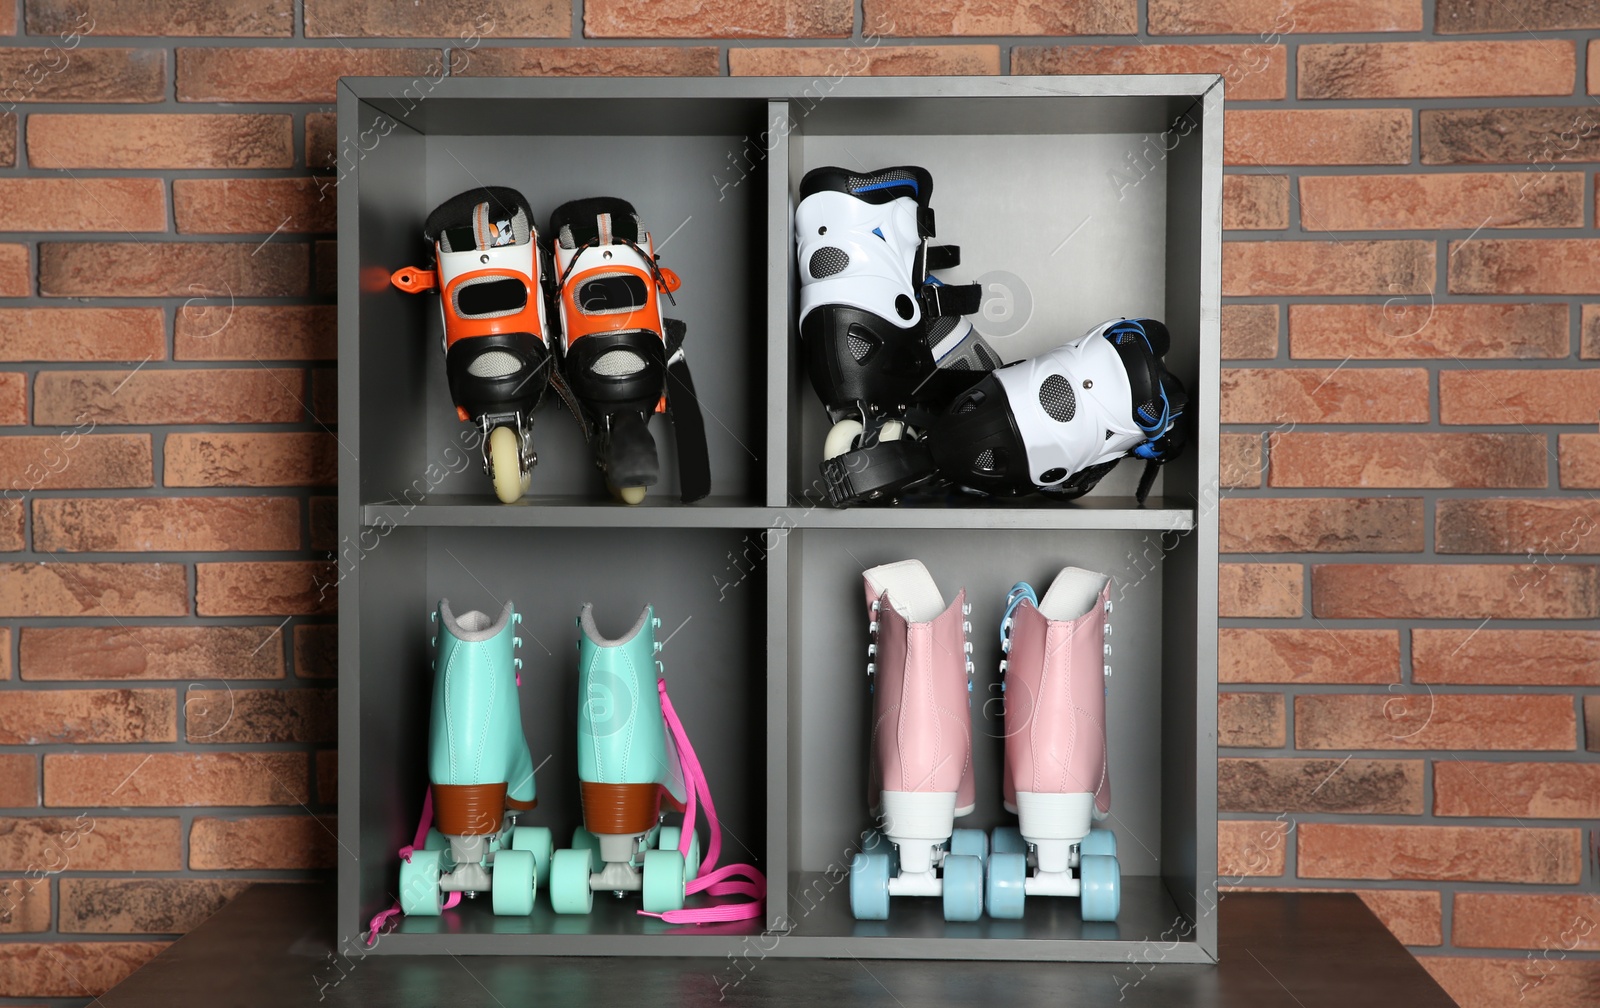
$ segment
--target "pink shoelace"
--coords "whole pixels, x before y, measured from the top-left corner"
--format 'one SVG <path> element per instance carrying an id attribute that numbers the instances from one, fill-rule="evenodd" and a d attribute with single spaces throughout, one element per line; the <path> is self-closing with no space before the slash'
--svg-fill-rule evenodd
<path id="1" fill-rule="evenodd" d="M 424 847 L 428 832 L 432 825 L 433 814 L 430 788 L 426 789 L 422 812 L 412 843 L 399 849 L 398 856 L 409 864 L 413 852 Z M 398 899 L 392 907 L 375 915 L 370 922 L 366 943 L 369 948 L 376 944 L 382 928 L 389 920 L 402 912 Z M 461 897 L 460 892 L 450 892 L 443 906 L 447 910 L 459 904 Z"/>

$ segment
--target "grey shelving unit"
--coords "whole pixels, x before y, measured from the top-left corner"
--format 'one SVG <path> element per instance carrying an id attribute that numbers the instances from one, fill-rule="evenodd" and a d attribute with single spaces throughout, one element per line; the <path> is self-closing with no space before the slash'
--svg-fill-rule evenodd
<path id="1" fill-rule="evenodd" d="M 767 921 L 696 929 L 635 916 L 633 902 L 600 901 L 591 917 L 557 917 L 542 896 L 530 918 L 493 917 L 487 905 L 466 905 L 437 918 L 402 918 L 377 953 L 878 957 L 1199 962 L 1215 960 L 1216 524 L 1222 85 L 1215 75 L 904 79 L 344 79 L 339 90 L 340 534 L 340 775 L 339 934 L 354 939 L 397 890 L 396 849 L 410 840 L 424 791 L 430 668 L 428 613 L 441 596 L 466 609 L 516 601 L 525 615 L 523 719 L 536 760 L 540 807 L 522 821 L 552 826 L 560 842 L 576 826 L 574 614 L 586 600 L 618 631 L 649 601 L 664 620 L 666 677 L 710 778 L 725 828 L 725 859 L 753 861 L 770 879 Z M 1194 441 L 1141 509 L 1131 497 L 1138 466 L 1125 464 L 1080 502 L 933 500 L 839 511 L 820 504 L 814 481 L 825 417 L 795 359 L 792 197 L 805 170 L 824 164 L 924 164 L 934 173 L 939 240 L 963 246 L 961 277 L 981 279 L 988 294 L 979 324 L 1009 361 L 1046 350 L 1109 316 L 1145 314 L 1166 319 L 1175 340 L 1168 362 L 1194 394 Z M 923 560 L 949 594 L 964 585 L 974 606 L 976 811 L 963 825 L 1001 824 L 997 624 L 1006 590 L 1018 578 L 1043 584 L 1066 563 L 1107 571 L 1116 577 L 1109 744 L 1124 895 L 1116 924 L 1084 924 L 1075 900 L 1032 898 L 1023 921 L 944 922 L 935 900 L 896 900 L 889 921 L 855 922 L 843 876 L 868 817 L 865 802 L 867 692 L 860 570 L 911 555 Z M 421 221 L 443 199 L 477 184 L 513 185 L 528 195 L 541 224 L 560 201 L 600 193 L 624 195 L 640 208 L 666 263 L 684 278 L 677 305 L 707 417 L 715 496 L 681 506 L 672 476 L 636 509 L 609 501 L 572 420 L 553 402 L 536 419 L 534 495 L 511 507 L 496 504 L 447 398 L 435 302 L 388 288 L 389 270 L 426 261 Z M 675 467 L 669 426 L 656 426 L 667 474 Z"/>

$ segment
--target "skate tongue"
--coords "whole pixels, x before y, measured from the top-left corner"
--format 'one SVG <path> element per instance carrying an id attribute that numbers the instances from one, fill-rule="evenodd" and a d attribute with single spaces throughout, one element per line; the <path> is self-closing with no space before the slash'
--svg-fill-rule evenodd
<path id="1" fill-rule="evenodd" d="M 887 593 L 890 604 L 900 616 L 912 623 L 926 623 L 938 618 L 945 609 L 944 600 L 931 575 L 919 560 L 911 559 L 869 569 L 862 574 L 873 600 Z"/>
<path id="2" fill-rule="evenodd" d="M 1066 567 L 1060 571 L 1043 598 L 1037 605 L 1038 611 L 1048 619 L 1055 621 L 1073 620 L 1093 610 L 1100 594 L 1110 579 L 1108 575 L 1073 567 Z"/>

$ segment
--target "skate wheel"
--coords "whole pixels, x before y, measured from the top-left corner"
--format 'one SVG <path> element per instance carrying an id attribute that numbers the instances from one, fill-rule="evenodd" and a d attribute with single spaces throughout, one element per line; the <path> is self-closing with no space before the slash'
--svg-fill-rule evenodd
<path id="1" fill-rule="evenodd" d="M 1115 921 L 1120 909 L 1120 869 L 1116 858 L 1108 855 L 1086 855 L 1081 858 L 1080 872 L 1081 888 L 1081 916 L 1084 921 Z"/>
<path id="2" fill-rule="evenodd" d="M 685 873 L 686 881 L 692 881 L 697 878 L 701 860 L 698 834 L 691 836 L 685 863 Z M 663 826 L 658 837 L 658 848 L 664 850 L 678 850 L 681 836 L 681 828 L 676 826 Z"/>
<path id="3" fill-rule="evenodd" d="M 1115 856 L 1117 852 L 1116 837 L 1114 831 L 1103 829 L 1092 829 L 1080 844 L 1080 856 L 1097 855 Z"/>
<path id="4" fill-rule="evenodd" d="M 991 848 L 991 853 L 1017 853 L 1026 856 L 1027 850 L 1027 845 L 1018 828 L 1010 826 L 1003 826 L 993 829 Z"/>
<path id="5" fill-rule="evenodd" d="M 553 850 L 553 835 L 547 827 L 515 827 L 512 836 L 512 850 L 532 852 L 535 861 L 537 884 L 540 888 L 548 887 L 549 883 L 550 863 Z"/>
<path id="6" fill-rule="evenodd" d="M 950 855 L 976 857 L 981 865 L 985 863 L 989 855 L 988 836 L 980 829 L 955 829 L 952 835 L 949 851 Z"/>
<path id="7" fill-rule="evenodd" d="M 489 438 L 489 452 L 491 473 L 497 498 L 503 503 L 514 503 L 522 497 L 531 480 L 531 472 L 526 479 L 521 470 L 521 455 L 516 431 L 510 426 L 500 426 L 493 429 Z"/>
<path id="8" fill-rule="evenodd" d="M 942 874 L 943 905 L 944 917 L 947 921 L 976 921 L 983 915 L 984 882 L 984 868 L 979 858 L 971 855 L 949 855 L 944 859 Z"/>
<path id="9" fill-rule="evenodd" d="M 853 419 L 846 419 L 834 424 L 826 436 L 824 443 L 824 460 L 841 456 L 852 450 L 864 429 L 862 423 Z"/>
<path id="10" fill-rule="evenodd" d="M 1002 919 L 1019 919 L 1023 917 L 1027 871 L 1026 854 L 998 851 L 991 854 L 986 870 L 986 893 L 988 912 L 991 917 Z"/>
<path id="11" fill-rule="evenodd" d="M 890 871 L 890 859 L 888 853 L 857 853 L 852 860 L 850 876 L 851 909 L 854 917 L 859 920 L 883 920 L 888 918 L 890 899 L 889 887 Z"/>
<path id="12" fill-rule="evenodd" d="M 429 828 L 422 850 L 433 851 L 449 850 L 450 845 L 448 839 L 436 828 Z"/>
<path id="13" fill-rule="evenodd" d="M 624 504 L 632 506 L 640 504 L 645 500 L 648 488 L 644 486 L 634 486 L 616 487 L 612 486 L 610 490 L 614 497 Z"/>
<path id="14" fill-rule="evenodd" d="M 402 861 L 400 868 L 400 884 L 399 901 L 403 912 L 408 916 L 437 916 L 442 912 L 444 897 L 440 887 L 440 880 L 446 864 L 445 851 L 415 851 L 409 861 Z"/>
<path id="15" fill-rule="evenodd" d="M 888 857 L 890 862 L 889 873 L 891 877 L 899 874 L 900 869 L 898 853 L 898 849 L 881 830 L 874 829 L 868 832 L 863 841 L 861 851 L 868 853 L 879 853 Z"/>
<path id="16" fill-rule="evenodd" d="M 554 850 L 551 861 L 549 894 L 552 907 L 558 914 L 589 914 L 593 905 L 593 892 L 590 886 L 590 878 L 595 865 L 590 851 L 575 849 Z"/>
<path id="17" fill-rule="evenodd" d="M 643 865 L 642 891 L 643 909 L 649 912 L 658 913 L 682 909 L 686 893 L 685 862 L 683 855 L 675 849 L 669 850 L 656 849 L 645 852 Z"/>
<path id="18" fill-rule="evenodd" d="M 491 879 L 492 911 L 498 916 L 527 916 L 533 911 L 537 873 L 535 855 L 530 851 L 512 849 L 499 851 L 492 862 Z"/>
<path id="19" fill-rule="evenodd" d="M 904 422 L 896 420 L 889 420 L 884 422 L 879 431 L 879 442 L 900 440 L 905 437 L 907 428 Z"/>
<path id="20" fill-rule="evenodd" d="M 603 863 L 600 854 L 600 844 L 597 837 L 582 827 L 577 827 L 574 831 L 572 840 L 571 849 L 586 852 L 590 858 L 591 872 L 597 872 L 602 869 Z"/>

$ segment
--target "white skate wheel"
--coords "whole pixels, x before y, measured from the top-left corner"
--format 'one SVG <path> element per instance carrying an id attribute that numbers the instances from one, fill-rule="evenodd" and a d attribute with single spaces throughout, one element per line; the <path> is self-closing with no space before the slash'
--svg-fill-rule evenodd
<path id="1" fill-rule="evenodd" d="M 823 455 L 825 460 L 842 456 L 853 449 L 864 428 L 858 420 L 846 419 L 834 424 L 825 438 Z"/>
<path id="2" fill-rule="evenodd" d="M 521 470 L 521 460 L 517 434 L 513 428 L 501 425 L 491 432 L 489 442 L 490 465 L 496 496 L 503 503 L 514 503 L 522 497 L 531 481 L 531 472 L 526 479 Z"/>

